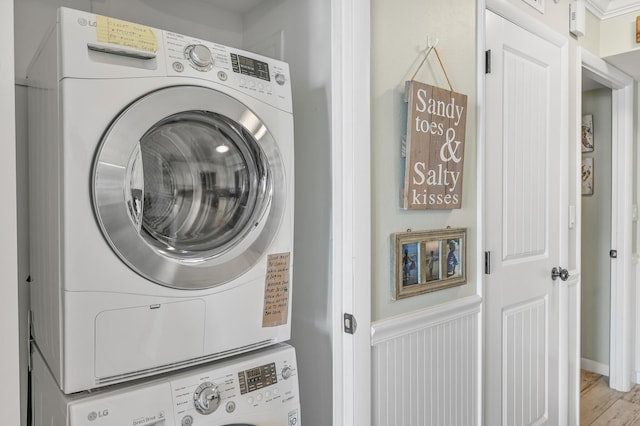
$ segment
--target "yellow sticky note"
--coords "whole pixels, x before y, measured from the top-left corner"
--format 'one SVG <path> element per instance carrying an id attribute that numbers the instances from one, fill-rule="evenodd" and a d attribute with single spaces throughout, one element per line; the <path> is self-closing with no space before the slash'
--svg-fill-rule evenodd
<path id="1" fill-rule="evenodd" d="M 102 16 L 97 16 L 97 41 L 99 42 L 119 45 L 155 53 L 157 50 L 158 43 L 154 31 L 149 27 L 142 25 Z"/>

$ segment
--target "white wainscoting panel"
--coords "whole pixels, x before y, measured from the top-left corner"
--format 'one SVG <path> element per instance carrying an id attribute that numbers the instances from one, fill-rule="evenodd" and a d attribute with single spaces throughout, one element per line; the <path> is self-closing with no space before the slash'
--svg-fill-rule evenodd
<path id="1" fill-rule="evenodd" d="M 372 325 L 373 411 L 373 426 L 472 426 L 478 424 L 479 404 L 479 378 L 480 373 L 479 358 L 480 344 L 479 325 L 481 297 L 471 296 L 442 306 L 377 322 Z"/>

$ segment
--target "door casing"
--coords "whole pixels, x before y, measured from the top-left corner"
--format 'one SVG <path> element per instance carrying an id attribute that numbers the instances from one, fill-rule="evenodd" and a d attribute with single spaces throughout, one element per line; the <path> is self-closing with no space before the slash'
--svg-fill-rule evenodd
<path id="1" fill-rule="evenodd" d="M 632 333 L 634 327 L 633 320 L 634 295 L 633 288 L 634 279 L 632 246 L 633 224 L 632 214 L 633 144 L 633 89 L 634 83 L 632 78 L 587 50 L 578 47 L 577 62 L 579 76 L 583 70 L 589 77 L 612 90 L 612 114 L 613 120 L 611 141 L 612 149 L 612 210 L 611 249 L 616 249 L 619 256 L 611 261 L 610 363 L 609 367 L 610 387 L 617 390 L 626 392 L 630 390 L 632 382 L 636 382 L 640 377 L 633 377 L 632 371 L 633 361 L 632 356 L 635 339 Z M 580 202 L 577 202 L 577 220 L 579 225 L 581 216 Z M 577 110 L 576 117 L 581 118 L 581 101 L 576 103 Z M 580 160 L 580 151 L 578 148 L 576 162 L 576 168 Z M 577 92 L 581 96 L 581 85 Z M 580 262 L 578 258 L 577 266 L 579 271 Z M 580 80 L 576 78 L 577 84 L 581 84 Z M 578 147 L 581 141 L 576 141 Z"/>

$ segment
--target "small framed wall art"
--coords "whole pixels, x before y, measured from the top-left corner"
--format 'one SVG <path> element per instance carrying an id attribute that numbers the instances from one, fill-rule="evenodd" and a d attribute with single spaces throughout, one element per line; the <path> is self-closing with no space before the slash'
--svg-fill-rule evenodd
<path id="1" fill-rule="evenodd" d="M 582 129 L 581 133 L 582 147 L 582 152 L 594 152 L 594 137 L 593 116 L 592 114 L 582 115 Z"/>
<path id="2" fill-rule="evenodd" d="M 392 297 L 396 300 L 460 285 L 466 284 L 466 229 L 462 228 L 438 230 L 396 233 L 392 234 L 392 256 L 394 263 L 394 278 L 395 284 Z"/>
<path id="3" fill-rule="evenodd" d="M 582 195 L 594 195 L 594 159 L 590 157 L 583 157 L 582 160 L 581 174 L 582 182 Z"/>

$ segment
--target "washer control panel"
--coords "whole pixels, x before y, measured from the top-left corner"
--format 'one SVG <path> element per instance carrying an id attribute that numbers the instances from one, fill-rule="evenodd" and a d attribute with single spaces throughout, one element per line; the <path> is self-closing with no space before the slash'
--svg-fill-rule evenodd
<path id="1" fill-rule="evenodd" d="M 154 380 L 143 380 L 134 384 L 122 384 L 87 395 L 70 395 L 64 406 L 57 407 L 51 418 L 68 413 L 68 419 L 56 419 L 53 424 L 66 424 L 70 426 L 111 426 L 187 426 L 241 424 L 285 425 L 300 426 L 300 406 L 297 375 L 297 367 L 294 348 L 285 344 L 277 344 L 271 347 L 235 357 L 171 373 Z M 35 356 L 34 372 L 37 379 L 50 376 L 40 356 Z M 56 395 L 60 392 L 52 378 L 48 378 L 50 383 L 38 387 L 39 397 L 45 399 L 46 388 Z"/>
<path id="2" fill-rule="evenodd" d="M 232 362 L 232 360 L 211 364 L 210 368 L 202 367 L 194 374 L 177 378 L 171 382 L 174 405 L 175 423 L 179 425 L 203 424 L 204 421 L 218 421 L 222 423 L 236 419 L 241 419 L 246 415 L 257 413 L 261 416 L 270 412 L 286 411 L 286 419 L 290 416 L 298 416 L 299 399 L 298 394 L 297 367 L 293 348 L 285 346 L 286 350 L 269 350 L 240 357 L 241 361 Z"/>
<path id="3" fill-rule="evenodd" d="M 241 394 L 245 394 L 251 392 L 261 389 L 271 385 L 277 384 L 277 375 L 275 363 L 271 363 L 269 364 L 252 368 L 248 370 L 239 372 L 238 375 L 240 390 Z"/>
<path id="4" fill-rule="evenodd" d="M 286 111 L 291 112 L 292 105 L 291 98 L 291 84 L 288 64 L 278 60 L 215 43 L 171 32 L 163 32 L 167 66 L 167 73 L 171 76 L 183 76 L 201 78 L 231 87 Z"/>

